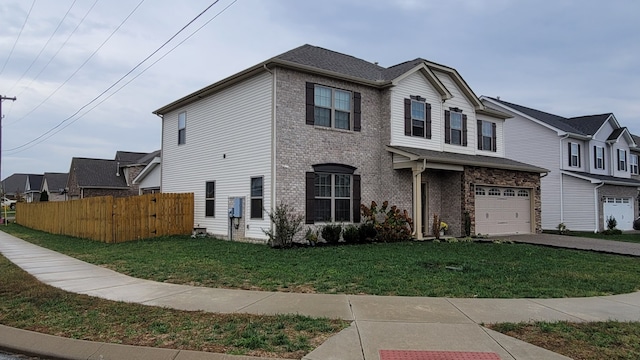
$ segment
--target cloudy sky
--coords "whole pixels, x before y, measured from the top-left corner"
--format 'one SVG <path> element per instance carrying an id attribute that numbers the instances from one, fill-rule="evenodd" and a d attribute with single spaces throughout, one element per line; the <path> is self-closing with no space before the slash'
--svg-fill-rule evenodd
<path id="1" fill-rule="evenodd" d="M 15 101 L 2 101 L 2 179 L 13 173 L 68 172 L 71 157 L 113 158 L 117 150 L 149 152 L 160 148 L 161 122 L 151 112 L 189 93 L 281 53 L 306 43 L 345 53 L 388 67 L 419 56 L 457 69 L 477 95 L 499 96 L 504 100 L 568 117 L 613 112 L 620 123 L 640 135 L 640 1 L 634 0 L 483 0 L 334 0 L 312 1 L 288 0 L 220 0 L 157 53 L 135 68 L 215 0 L 2 0 L 0 10 L 0 95 L 19 98 Z"/>

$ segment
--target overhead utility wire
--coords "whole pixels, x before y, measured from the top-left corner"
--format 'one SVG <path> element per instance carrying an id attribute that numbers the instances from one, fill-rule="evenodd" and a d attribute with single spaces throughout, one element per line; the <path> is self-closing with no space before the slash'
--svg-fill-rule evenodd
<path id="1" fill-rule="evenodd" d="M 167 41 L 133 68 L 105 90 L 89 102 L 76 111 L 75 113 L 62 121 L 55 126 L 36 138 L 15 148 L 4 150 L 7 151 L 12 151 L 12 154 L 19 153 L 43 142 L 61 131 L 65 128 L 81 118 L 115 94 L 145 72 L 154 65 L 198 32 L 205 26 L 225 11 L 238 0 L 235 0 L 210 19 L 163 55 L 127 82 L 122 85 L 115 91 L 92 107 L 77 118 L 60 128 L 61 126 L 97 100 L 123 80 L 127 76 L 131 73 L 164 47 L 178 35 L 221 0 L 216 0 L 204 10 L 183 27 Z M 15 151 L 22 148 L 23 150 Z M 50 136 L 45 136 L 50 133 Z"/>
<path id="2" fill-rule="evenodd" d="M 45 49 L 49 44 L 54 36 L 60 28 L 66 18 L 77 1 L 78 0 L 74 0 L 62 19 L 60 21 L 55 29 L 49 38 L 39 52 L 35 58 L 28 67 L 23 73 L 20 77 L 11 87 L 8 91 L 10 93 L 16 85 L 20 82 L 35 63 L 40 57 Z"/>
<path id="3" fill-rule="evenodd" d="M 5 61 L 1 70 L 0 71 L 0 75 L 2 74 L 5 69 L 5 68 L 15 49 L 16 45 L 17 44 L 26 25 L 32 11 L 34 7 L 36 0 L 33 0 L 32 4 L 30 8 L 16 40 L 13 45 L 10 52 Z"/>
<path id="4" fill-rule="evenodd" d="M 16 121 L 16 122 L 21 120 L 33 113 L 36 110 L 45 103 L 55 94 L 80 71 L 113 36 L 124 24 L 133 14 L 141 5 L 145 0 L 141 0 L 138 4 L 129 14 L 113 31 L 99 46 L 72 74 L 61 84 L 49 95 L 39 104 L 26 114 Z"/>
<path id="5" fill-rule="evenodd" d="M 81 19 L 80 21 L 73 30 L 67 37 L 57 50 L 35 77 L 32 78 L 28 85 L 17 94 L 17 98 L 28 89 L 29 89 L 32 83 L 39 78 L 39 77 L 48 67 L 51 63 L 53 61 L 75 33 L 91 12 L 99 0 L 95 0 L 94 2 Z M 14 121 L 6 124 L 3 126 L 9 126 L 14 124 L 25 118 L 26 115 Z M 13 108 L 14 107 L 10 106 L 7 116 L 9 116 Z"/>

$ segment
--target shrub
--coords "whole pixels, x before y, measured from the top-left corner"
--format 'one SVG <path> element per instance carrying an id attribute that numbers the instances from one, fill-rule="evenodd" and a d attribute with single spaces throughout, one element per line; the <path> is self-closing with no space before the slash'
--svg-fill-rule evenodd
<path id="1" fill-rule="evenodd" d="M 312 228 L 308 228 L 305 235 L 305 239 L 309 242 L 309 245 L 314 246 L 317 244 L 318 240 L 318 230 L 313 230 Z"/>
<path id="2" fill-rule="evenodd" d="M 640 218 L 636 219 L 635 219 L 633 223 L 633 229 L 636 230 L 640 230 Z"/>
<path id="3" fill-rule="evenodd" d="M 280 203 L 273 211 L 268 213 L 270 219 L 274 226 L 272 229 L 264 230 L 262 231 L 269 237 L 269 246 L 277 248 L 287 248 L 293 246 L 293 241 L 297 233 L 301 231 L 304 218 L 303 214 L 295 214 L 295 210 L 291 205 Z"/>
<path id="4" fill-rule="evenodd" d="M 365 223 L 372 223 L 376 232 L 375 241 L 392 242 L 403 241 L 411 239 L 411 234 L 413 223 L 406 210 L 401 211 L 395 206 L 389 207 L 388 201 L 383 202 L 382 207 L 378 208 L 377 203 L 372 200 L 371 207 L 361 204 L 361 211 L 366 220 Z"/>
<path id="5" fill-rule="evenodd" d="M 375 240 L 377 233 L 377 232 L 373 223 L 363 223 L 358 229 L 359 242 L 363 243 L 366 242 L 370 242 Z"/>
<path id="6" fill-rule="evenodd" d="M 558 233 L 558 234 L 563 235 L 569 231 L 564 223 L 559 223 L 556 228 Z"/>
<path id="7" fill-rule="evenodd" d="M 327 243 L 332 244 L 336 244 L 338 243 L 340 239 L 340 235 L 342 231 L 342 225 L 338 224 L 328 224 L 323 227 L 321 231 L 322 237 Z"/>
<path id="8" fill-rule="evenodd" d="M 48 202 L 49 200 L 49 195 L 47 191 L 43 191 L 40 195 L 40 202 Z"/>
<path id="9" fill-rule="evenodd" d="M 607 229 L 610 230 L 616 229 L 617 224 L 617 220 L 612 216 L 611 216 L 607 218 Z"/>
<path id="10" fill-rule="evenodd" d="M 353 225 L 349 225 L 344 228 L 342 235 L 343 238 L 346 243 L 356 243 L 360 240 L 359 237 L 359 228 Z"/>
<path id="11" fill-rule="evenodd" d="M 608 229 L 601 232 L 602 234 L 607 235 L 618 235 L 622 234 L 622 231 L 614 228 L 615 229 Z"/>

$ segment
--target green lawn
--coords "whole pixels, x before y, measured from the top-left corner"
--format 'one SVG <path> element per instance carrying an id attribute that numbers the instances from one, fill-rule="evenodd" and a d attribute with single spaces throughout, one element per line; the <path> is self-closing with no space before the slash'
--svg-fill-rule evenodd
<path id="1" fill-rule="evenodd" d="M 629 257 L 518 244 L 407 242 L 388 244 L 375 244 L 279 250 L 262 245 L 224 241 L 207 238 L 171 237 L 118 244 L 109 244 L 43 233 L 12 224 L 1 229 L 37 244 L 101 266 L 136 277 L 165 282 L 215 287 L 278 291 L 416 296 L 461 297 L 531 298 L 593 296 L 632 292 L 640 289 L 640 259 Z"/>
<path id="2" fill-rule="evenodd" d="M 17 267 L 4 257 L 0 255 L 0 272 L 2 276 L 0 283 L 0 324 L 57 336 L 93 341 L 165 348 L 299 359 L 322 343 L 329 337 L 348 326 L 348 322 L 339 320 L 319 319 L 295 315 L 264 316 L 241 314 L 217 314 L 194 311 L 190 312 L 129 303 L 109 301 L 84 295 L 74 294 L 43 284 Z"/>
<path id="3" fill-rule="evenodd" d="M 640 234 L 636 234 L 626 233 L 618 235 L 605 235 L 600 233 L 586 232 L 571 232 L 569 236 L 575 236 L 592 238 L 616 241 L 640 243 Z"/>
<path id="4" fill-rule="evenodd" d="M 553 323 L 543 322 L 514 324 L 509 323 L 489 325 L 490 328 L 505 334 L 575 359 L 586 360 L 598 360 L 603 359 L 618 360 L 635 360 L 640 359 L 640 322 L 624 322 L 608 321 L 606 322 L 576 323 L 562 322 Z"/>

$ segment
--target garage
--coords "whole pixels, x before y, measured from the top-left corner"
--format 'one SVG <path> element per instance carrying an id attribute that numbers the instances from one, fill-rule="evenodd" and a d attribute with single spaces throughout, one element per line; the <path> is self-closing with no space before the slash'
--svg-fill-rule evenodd
<path id="1" fill-rule="evenodd" d="M 604 227 L 607 228 L 607 220 L 611 217 L 615 218 L 617 222 L 616 228 L 620 230 L 633 230 L 633 223 L 634 215 L 633 202 L 631 198 L 626 198 L 606 197 L 604 203 L 603 209 L 604 217 Z"/>
<path id="2" fill-rule="evenodd" d="M 531 233 L 531 190 L 524 188 L 511 188 L 491 186 L 476 186 L 475 191 L 475 230 L 476 234 L 516 234 Z"/>

